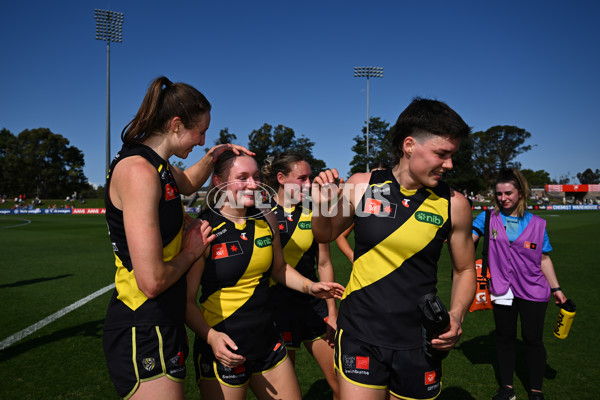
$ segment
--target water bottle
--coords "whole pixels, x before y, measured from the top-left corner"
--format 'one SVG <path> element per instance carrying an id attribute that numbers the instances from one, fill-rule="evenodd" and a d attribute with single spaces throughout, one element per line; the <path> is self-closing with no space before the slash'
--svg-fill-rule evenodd
<path id="1" fill-rule="evenodd" d="M 553 332 L 556 337 L 560 339 L 566 339 L 569 333 L 575 314 L 575 304 L 572 300 L 568 299 L 564 303 L 556 305 L 560 308 L 558 316 L 555 327 Z"/>

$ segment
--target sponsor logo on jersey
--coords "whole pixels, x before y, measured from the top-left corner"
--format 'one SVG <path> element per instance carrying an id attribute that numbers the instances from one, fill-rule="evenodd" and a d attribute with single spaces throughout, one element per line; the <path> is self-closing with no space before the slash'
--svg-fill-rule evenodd
<path id="1" fill-rule="evenodd" d="M 381 207 L 381 201 L 376 199 L 368 198 L 365 203 L 365 212 L 376 215 L 380 213 Z"/>
<path id="2" fill-rule="evenodd" d="M 147 357 L 149 358 L 144 358 L 142 361 L 143 366 L 146 371 L 152 371 L 155 367 L 155 359 L 152 357 Z"/>
<path id="3" fill-rule="evenodd" d="M 239 255 L 244 253 L 238 241 L 233 241 L 229 242 L 216 244 L 212 246 L 212 258 L 213 260 Z"/>
<path id="4" fill-rule="evenodd" d="M 175 189 L 170 185 L 172 184 L 166 184 L 165 187 L 165 200 L 168 201 L 172 200 L 176 198 L 176 194 Z"/>
<path id="5" fill-rule="evenodd" d="M 537 248 L 537 244 L 535 243 L 530 242 L 526 241 L 524 245 L 524 248 L 534 250 Z"/>
<path id="6" fill-rule="evenodd" d="M 293 222 L 293 218 L 291 214 L 290 214 L 288 215 L 287 215 L 286 219 L 291 222 Z"/>
<path id="7" fill-rule="evenodd" d="M 266 236 L 259 238 L 255 239 L 255 245 L 260 248 L 263 248 L 271 245 L 272 244 L 272 240 L 271 236 Z"/>
<path id="8" fill-rule="evenodd" d="M 370 375 L 369 368 L 369 356 L 346 356 L 345 354 L 342 358 L 344 373 L 350 374 Z"/>
<path id="9" fill-rule="evenodd" d="M 435 383 L 436 379 L 436 372 L 434 371 L 430 371 L 425 373 L 425 385 L 430 385 Z"/>
<path id="10" fill-rule="evenodd" d="M 420 211 L 419 211 L 415 213 L 415 218 L 417 221 L 432 224 L 437 226 L 441 226 L 444 222 L 444 219 L 440 215 L 428 212 Z"/>
<path id="11" fill-rule="evenodd" d="M 365 206 L 365 213 L 371 214 L 375 215 L 379 217 L 385 217 L 394 218 L 396 214 L 397 204 L 370 198 L 366 199 Z"/>
<path id="12" fill-rule="evenodd" d="M 292 341 L 292 333 L 289 331 L 284 331 L 282 335 L 283 337 L 284 342 L 289 343 L 293 342 Z"/>
<path id="13" fill-rule="evenodd" d="M 371 185 L 371 193 L 375 194 L 380 193 L 383 195 L 389 195 L 390 193 L 390 187 L 388 183 L 383 183 L 381 184 L 375 184 Z"/>
<path id="14" fill-rule="evenodd" d="M 242 364 L 243 365 L 239 365 L 233 368 L 233 373 L 236 374 L 241 374 L 245 372 L 245 366 Z"/>
<path id="15" fill-rule="evenodd" d="M 406 199 L 406 198 L 402 201 L 402 205 L 407 208 L 409 208 L 410 204 L 409 206 L 410 199 Z"/>
<path id="16" fill-rule="evenodd" d="M 356 367 L 357 369 L 368 370 L 369 368 L 369 357 L 365 356 L 356 356 Z"/>
<path id="17" fill-rule="evenodd" d="M 304 230 L 311 230 L 312 224 L 311 226 L 311 221 L 300 221 L 298 224 L 299 229 Z"/>
<path id="18" fill-rule="evenodd" d="M 246 232 L 242 232 L 240 236 L 242 240 L 247 241 L 248 239 L 246 235 Z"/>

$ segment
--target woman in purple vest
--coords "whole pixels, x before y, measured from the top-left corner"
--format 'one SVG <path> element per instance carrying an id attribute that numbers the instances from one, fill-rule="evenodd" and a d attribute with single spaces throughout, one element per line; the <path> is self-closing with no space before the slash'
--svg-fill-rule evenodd
<path id="1" fill-rule="evenodd" d="M 545 220 L 526 211 L 526 201 L 529 194 L 529 186 L 522 174 L 517 169 L 504 169 L 499 172 L 495 185 L 495 206 L 490 215 L 489 231 L 485 235 L 489 240 L 488 260 L 491 277 L 490 291 L 496 328 L 496 347 L 501 380 L 499 389 L 492 400 L 512 400 L 516 399 L 513 387 L 513 377 L 515 366 L 515 342 L 517 331 L 517 316 L 520 315 L 522 338 L 525 345 L 530 384 L 529 400 L 543 400 L 542 384 L 546 363 L 546 353 L 543 341 L 543 331 L 545 314 L 551 292 L 558 304 L 567 300 L 559 285 L 552 261 L 548 254 L 552 249 L 546 231 L 546 224 Z M 473 238 L 475 242 L 485 233 L 485 210 L 473 221 Z"/>

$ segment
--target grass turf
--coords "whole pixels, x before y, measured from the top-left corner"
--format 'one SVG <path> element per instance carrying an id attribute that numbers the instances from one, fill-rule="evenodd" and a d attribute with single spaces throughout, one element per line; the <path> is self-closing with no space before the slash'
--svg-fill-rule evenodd
<path id="1" fill-rule="evenodd" d="M 104 217 L 95 215 L 16 215 L 0 217 L 0 240 L 2 252 L 2 267 L 0 271 L 0 314 L 3 322 L 0 326 L 0 341 L 113 282 L 114 276 L 113 260 Z M 0 399 L 118 399 L 106 372 L 101 342 L 102 324 L 110 291 L 15 343 L 0 352 Z M 600 213 L 594 211 L 537 212 L 547 220 L 550 239 L 554 249 L 551 255 L 562 287 L 567 296 L 577 302 L 577 312 L 569 337 L 565 340 L 556 339 L 551 332 L 559 309 L 549 304 L 546 318 L 545 341 L 548 357 L 544 391 L 548 399 L 596 399 L 593 382 L 599 370 L 598 347 L 593 339 L 600 328 L 598 313 L 593 310 L 600 300 L 595 281 L 596 250 L 600 247 Z M 479 311 L 466 315 L 461 342 L 444 362 L 443 392 L 438 399 L 490 399 L 497 387 L 494 348 L 494 326 L 491 311 Z M 305 350 L 297 353 L 297 371 L 304 399 L 330 399 L 331 393 L 319 369 Z M 439 264 L 439 294 L 448 305 L 450 295 L 450 260 L 445 250 Z M 522 344 L 519 340 L 515 384 L 517 398 L 527 398 L 525 390 L 527 379 Z M 333 244 L 332 255 L 338 283 L 346 284 L 350 273 L 350 264 Z M 193 365 L 189 356 L 187 364 L 186 394 L 188 399 L 199 399 L 200 395 L 193 381 Z"/>

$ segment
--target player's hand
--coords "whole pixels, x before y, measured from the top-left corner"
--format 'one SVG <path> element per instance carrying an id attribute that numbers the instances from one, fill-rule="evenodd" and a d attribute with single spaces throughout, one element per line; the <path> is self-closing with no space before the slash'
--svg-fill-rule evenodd
<path id="1" fill-rule="evenodd" d="M 436 349 L 444 351 L 448 351 L 452 349 L 460 339 L 462 334 L 462 330 L 461 323 L 450 312 L 450 324 L 448 330 L 438 336 L 438 337 L 431 340 L 432 347 Z"/>
<path id="2" fill-rule="evenodd" d="M 207 342 L 211 347 L 217 361 L 226 367 L 233 368 L 244 363 L 246 359 L 242 356 L 233 352 L 238 350 L 238 348 L 234 341 L 226 334 L 214 329 L 210 329 L 207 336 Z"/>
<path id="3" fill-rule="evenodd" d="M 229 150 L 234 152 L 237 155 L 244 153 L 250 156 L 255 156 L 255 153 L 249 150 L 244 146 L 228 143 L 222 144 L 212 147 L 207 153 L 208 156 L 212 157 L 212 161 L 215 162 L 217 161 L 219 156 L 225 151 Z"/>
<path id="4" fill-rule="evenodd" d="M 326 342 L 327 342 L 329 346 L 333 348 L 335 344 L 335 335 L 337 328 L 337 314 L 329 314 L 327 318 L 325 320 L 327 327 L 326 338 Z"/>
<path id="5" fill-rule="evenodd" d="M 315 207 L 320 207 L 321 204 L 326 204 L 328 210 L 333 204 L 340 197 L 342 190 L 340 186 L 343 184 L 343 178 L 339 178 L 339 174 L 335 167 L 334 169 L 322 171 L 315 177 L 311 186 L 311 197 Z"/>
<path id="6" fill-rule="evenodd" d="M 188 251 L 192 253 L 197 260 L 204 252 L 208 246 L 216 237 L 212 232 L 212 228 L 206 220 L 197 219 L 190 221 L 186 219 L 184 223 L 184 228 L 182 242 L 182 251 Z"/>
<path id="7" fill-rule="evenodd" d="M 335 282 L 312 282 L 309 287 L 308 293 L 316 297 L 324 299 L 331 298 L 341 299 L 345 289 L 343 286 Z"/>

